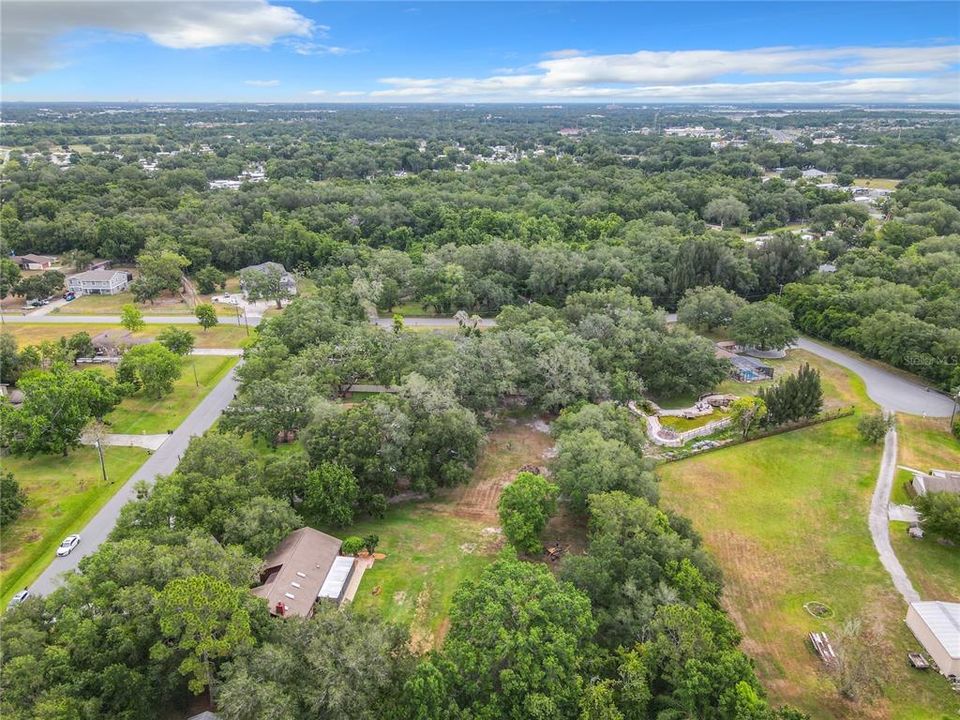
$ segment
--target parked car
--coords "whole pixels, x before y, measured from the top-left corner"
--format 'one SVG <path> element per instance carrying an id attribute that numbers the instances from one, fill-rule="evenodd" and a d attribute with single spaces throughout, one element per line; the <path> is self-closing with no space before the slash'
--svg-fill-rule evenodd
<path id="1" fill-rule="evenodd" d="M 76 547 L 79 543 L 81 539 L 79 535 L 73 534 L 64 539 L 56 551 L 57 557 L 64 557 L 70 554 Z"/>
<path id="2" fill-rule="evenodd" d="M 67 291 L 62 296 L 64 300 L 68 302 L 73 301 L 76 297 L 75 293 L 71 291 Z"/>
<path id="3" fill-rule="evenodd" d="M 9 602 L 8 607 L 14 607 L 20 604 L 30 596 L 29 590 L 25 588 L 25 589 L 16 593 Z"/>

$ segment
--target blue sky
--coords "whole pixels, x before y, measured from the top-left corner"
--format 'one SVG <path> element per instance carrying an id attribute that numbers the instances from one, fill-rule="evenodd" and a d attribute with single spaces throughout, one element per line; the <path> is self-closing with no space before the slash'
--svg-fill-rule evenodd
<path id="1" fill-rule="evenodd" d="M 309 102 L 582 102 L 960 102 L 960 11 L 954 2 L 551 3 L 273 2 L 266 0 L 115 0 L 106 3 L 83 0 L 4 0 L 2 7 L 3 98 L 7 100 L 278 101 Z"/>

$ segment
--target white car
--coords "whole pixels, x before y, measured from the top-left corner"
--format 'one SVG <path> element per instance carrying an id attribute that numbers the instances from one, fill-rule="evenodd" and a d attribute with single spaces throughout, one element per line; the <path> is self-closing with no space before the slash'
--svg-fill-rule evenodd
<path id="1" fill-rule="evenodd" d="M 8 605 L 8 607 L 14 607 L 18 605 L 28 598 L 30 595 L 29 590 L 25 589 L 18 592 L 13 596 Z"/>
<path id="2" fill-rule="evenodd" d="M 64 557 L 70 554 L 77 546 L 81 539 L 79 535 L 74 534 L 65 538 L 58 548 L 56 553 L 58 557 Z"/>

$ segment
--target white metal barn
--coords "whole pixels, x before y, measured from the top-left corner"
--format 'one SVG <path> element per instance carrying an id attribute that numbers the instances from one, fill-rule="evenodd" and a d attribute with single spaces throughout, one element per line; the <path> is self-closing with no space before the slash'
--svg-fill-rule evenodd
<path id="1" fill-rule="evenodd" d="M 928 654 L 936 663 L 942 674 L 949 676 L 960 676 L 960 603 L 952 603 L 937 601 L 922 601 L 910 603 L 906 617 L 906 623 Z"/>

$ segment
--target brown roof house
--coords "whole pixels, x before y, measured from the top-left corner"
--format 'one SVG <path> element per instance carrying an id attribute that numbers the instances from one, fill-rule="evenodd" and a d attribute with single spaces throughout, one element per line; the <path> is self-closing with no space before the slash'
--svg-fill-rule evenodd
<path id="1" fill-rule="evenodd" d="M 266 600 L 271 613 L 276 616 L 296 616 L 311 617 L 317 600 L 328 600 L 341 605 L 355 566 L 355 558 L 340 555 L 341 540 L 309 527 L 304 527 L 290 533 L 271 554 L 265 558 L 261 575 L 261 585 L 252 590 L 253 594 Z"/>
<path id="2" fill-rule="evenodd" d="M 45 270 L 50 268 L 54 262 L 55 258 L 30 253 L 22 256 L 12 256 L 10 259 L 24 270 Z"/>

